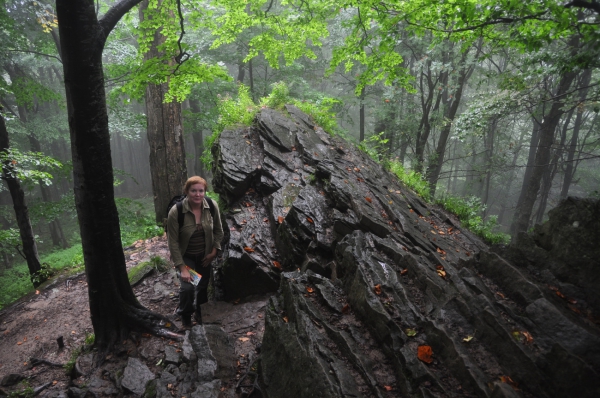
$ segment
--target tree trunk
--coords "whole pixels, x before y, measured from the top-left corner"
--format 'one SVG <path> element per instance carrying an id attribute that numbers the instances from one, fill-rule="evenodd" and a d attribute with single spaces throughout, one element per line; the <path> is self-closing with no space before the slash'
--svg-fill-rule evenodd
<path id="1" fill-rule="evenodd" d="M 528 228 L 533 208 L 535 202 L 539 191 L 542 178 L 544 173 L 549 166 L 551 152 L 551 148 L 554 138 L 556 128 L 564 112 L 563 108 L 564 97 L 576 76 L 577 72 L 569 71 L 562 75 L 550 109 L 544 118 L 539 128 L 540 139 L 535 158 L 534 165 L 528 184 L 524 188 L 523 199 L 519 206 L 517 206 L 512 227 L 512 239 L 514 240 L 519 232 L 526 232 Z"/>
<path id="2" fill-rule="evenodd" d="M 565 172 L 560 197 L 562 199 L 566 198 L 574 175 L 574 156 L 577 148 L 577 144 L 581 127 L 583 123 L 583 107 L 578 107 L 576 119 L 574 124 L 572 136 L 569 144 Z M 587 97 L 589 83 L 590 83 L 592 75 L 592 69 L 587 69 L 583 72 L 580 84 L 581 89 L 579 103 L 583 104 Z"/>
<path id="3" fill-rule="evenodd" d="M 93 0 L 57 0 L 56 5 L 62 51 L 73 166 L 75 201 L 80 228 L 88 287 L 91 319 L 95 335 L 95 343 L 99 350 L 99 361 L 116 342 L 126 338 L 131 330 L 138 330 L 171 337 L 177 336 L 163 327 L 169 320 L 144 308 L 137 300 L 128 280 L 120 234 L 118 214 L 114 199 L 113 174 L 102 62 L 102 53 L 106 37 L 121 17 L 140 0 L 124 0 L 114 5 L 101 20 L 97 20 Z"/>
<path id="4" fill-rule="evenodd" d="M 35 288 L 44 281 L 35 275 L 41 270 L 41 266 L 33 231 L 30 221 L 28 210 L 25 200 L 25 195 L 15 174 L 11 162 L 7 160 L 2 166 L 2 173 L 10 192 L 23 246 L 23 254 L 26 260 L 32 282 Z M 10 147 L 9 138 L 4 119 L 0 114 L 0 152 L 8 151 Z"/>
<path id="5" fill-rule="evenodd" d="M 202 130 L 202 126 L 199 124 L 197 119 L 194 119 L 193 124 L 193 128 L 192 135 L 194 143 L 195 153 L 194 162 L 195 174 L 200 176 L 204 176 L 204 172 L 203 165 L 200 159 L 204 150 L 203 141 Z M 196 99 L 189 99 L 190 108 L 196 116 L 201 113 L 201 109 L 200 102 Z"/>
<path id="6" fill-rule="evenodd" d="M 445 123 L 440 134 L 437 147 L 433 155 L 427 171 L 427 176 L 430 188 L 430 194 L 432 198 L 435 196 L 436 186 L 443 164 L 447 142 L 449 137 L 453 122 L 459 107 L 463 91 L 469 78 L 473 72 L 474 66 L 466 67 L 463 65 L 467 58 L 468 53 L 464 52 L 460 64 L 460 70 L 457 84 L 457 88 L 451 103 L 444 115 Z M 481 43 L 480 41 L 475 58 L 481 50 Z"/>
<path id="7" fill-rule="evenodd" d="M 166 209 L 173 196 L 182 194 L 184 184 L 187 179 L 187 173 L 181 108 L 181 104 L 176 102 L 164 103 L 164 97 L 169 88 L 168 82 L 159 85 L 149 84 L 146 90 L 146 98 L 147 132 L 150 149 L 150 163 L 156 222 L 161 226 L 166 216 Z M 154 42 L 145 57 L 146 60 L 157 57 L 161 55 L 157 49 L 165 40 L 158 30 L 154 35 Z M 145 12 L 148 7 L 148 0 L 143 0 L 140 5 L 139 15 L 142 22 L 145 17 Z"/>

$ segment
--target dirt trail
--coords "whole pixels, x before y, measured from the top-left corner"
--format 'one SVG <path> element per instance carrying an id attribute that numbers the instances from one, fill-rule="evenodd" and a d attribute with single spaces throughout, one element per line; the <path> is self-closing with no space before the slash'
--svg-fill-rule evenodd
<path id="1" fill-rule="evenodd" d="M 25 376 L 27 385 L 34 388 L 51 383 L 39 396 L 57 396 L 57 392 L 67 390 L 69 386 L 87 386 L 87 376 L 82 376 L 72 381 L 63 368 L 51 364 L 66 364 L 74 351 L 83 347 L 87 335 L 93 333 L 90 317 L 85 274 L 80 273 L 69 277 L 59 277 L 39 289 L 39 293 L 27 296 L 0 312 L 0 380 L 11 373 Z M 234 388 L 239 377 L 245 373 L 247 366 L 256 354 L 256 346 L 261 342 L 264 329 L 264 309 L 268 296 L 254 297 L 234 303 L 211 301 L 203 306 L 204 322 L 221 325 L 235 349 L 237 374 L 232 380 L 222 380 L 222 396 L 235 396 Z M 140 302 L 148 308 L 172 318 L 177 302 L 178 281 L 172 269 L 166 272 L 150 274 L 134 287 L 134 291 Z M 125 249 L 128 269 L 157 255 L 168 260 L 166 237 L 156 237 L 151 239 L 140 241 Z M 164 355 L 164 347 L 175 343 L 163 339 L 144 335 L 135 349 L 136 356 L 147 364 L 152 371 L 161 372 L 156 364 Z M 110 357 L 106 365 L 112 368 L 124 366 L 129 356 L 127 350 L 117 350 L 116 354 Z M 0 386 L 0 394 L 22 389 L 26 386 L 22 382 L 11 386 Z M 59 350 L 57 340 L 62 337 L 65 347 Z M 43 359 L 47 363 L 32 363 L 32 358 Z"/>

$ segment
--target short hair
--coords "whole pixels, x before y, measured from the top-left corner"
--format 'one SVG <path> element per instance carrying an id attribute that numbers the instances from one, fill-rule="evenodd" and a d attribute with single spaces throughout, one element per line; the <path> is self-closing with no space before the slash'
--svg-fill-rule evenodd
<path id="1" fill-rule="evenodd" d="M 191 176 L 186 182 L 184 186 L 184 193 L 187 194 L 192 185 L 199 184 L 200 184 L 204 185 L 204 189 L 207 190 L 207 183 L 205 179 L 201 177 L 197 176 Z"/>

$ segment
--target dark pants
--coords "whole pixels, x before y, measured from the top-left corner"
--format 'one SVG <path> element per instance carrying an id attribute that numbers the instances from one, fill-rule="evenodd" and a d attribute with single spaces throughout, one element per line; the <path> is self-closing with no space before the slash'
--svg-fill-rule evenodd
<path id="1" fill-rule="evenodd" d="M 200 318 L 201 314 L 200 305 L 208 301 L 207 290 L 212 270 L 212 266 L 202 267 L 202 260 L 205 255 L 201 255 L 194 257 L 190 257 L 184 256 L 183 259 L 185 264 L 203 276 L 197 287 L 188 282 L 184 282 L 180 280 L 179 303 L 177 314 L 184 316 L 191 316 L 195 311 Z"/>

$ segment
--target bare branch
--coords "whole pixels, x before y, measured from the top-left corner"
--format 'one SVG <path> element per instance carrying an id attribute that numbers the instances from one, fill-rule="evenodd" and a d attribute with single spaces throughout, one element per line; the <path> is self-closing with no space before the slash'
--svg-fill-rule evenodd
<path id="1" fill-rule="evenodd" d="M 122 0 L 109 9 L 109 11 L 100 19 L 99 23 L 103 30 L 105 35 L 104 40 L 112 30 L 123 16 L 135 6 L 143 0 Z"/>

